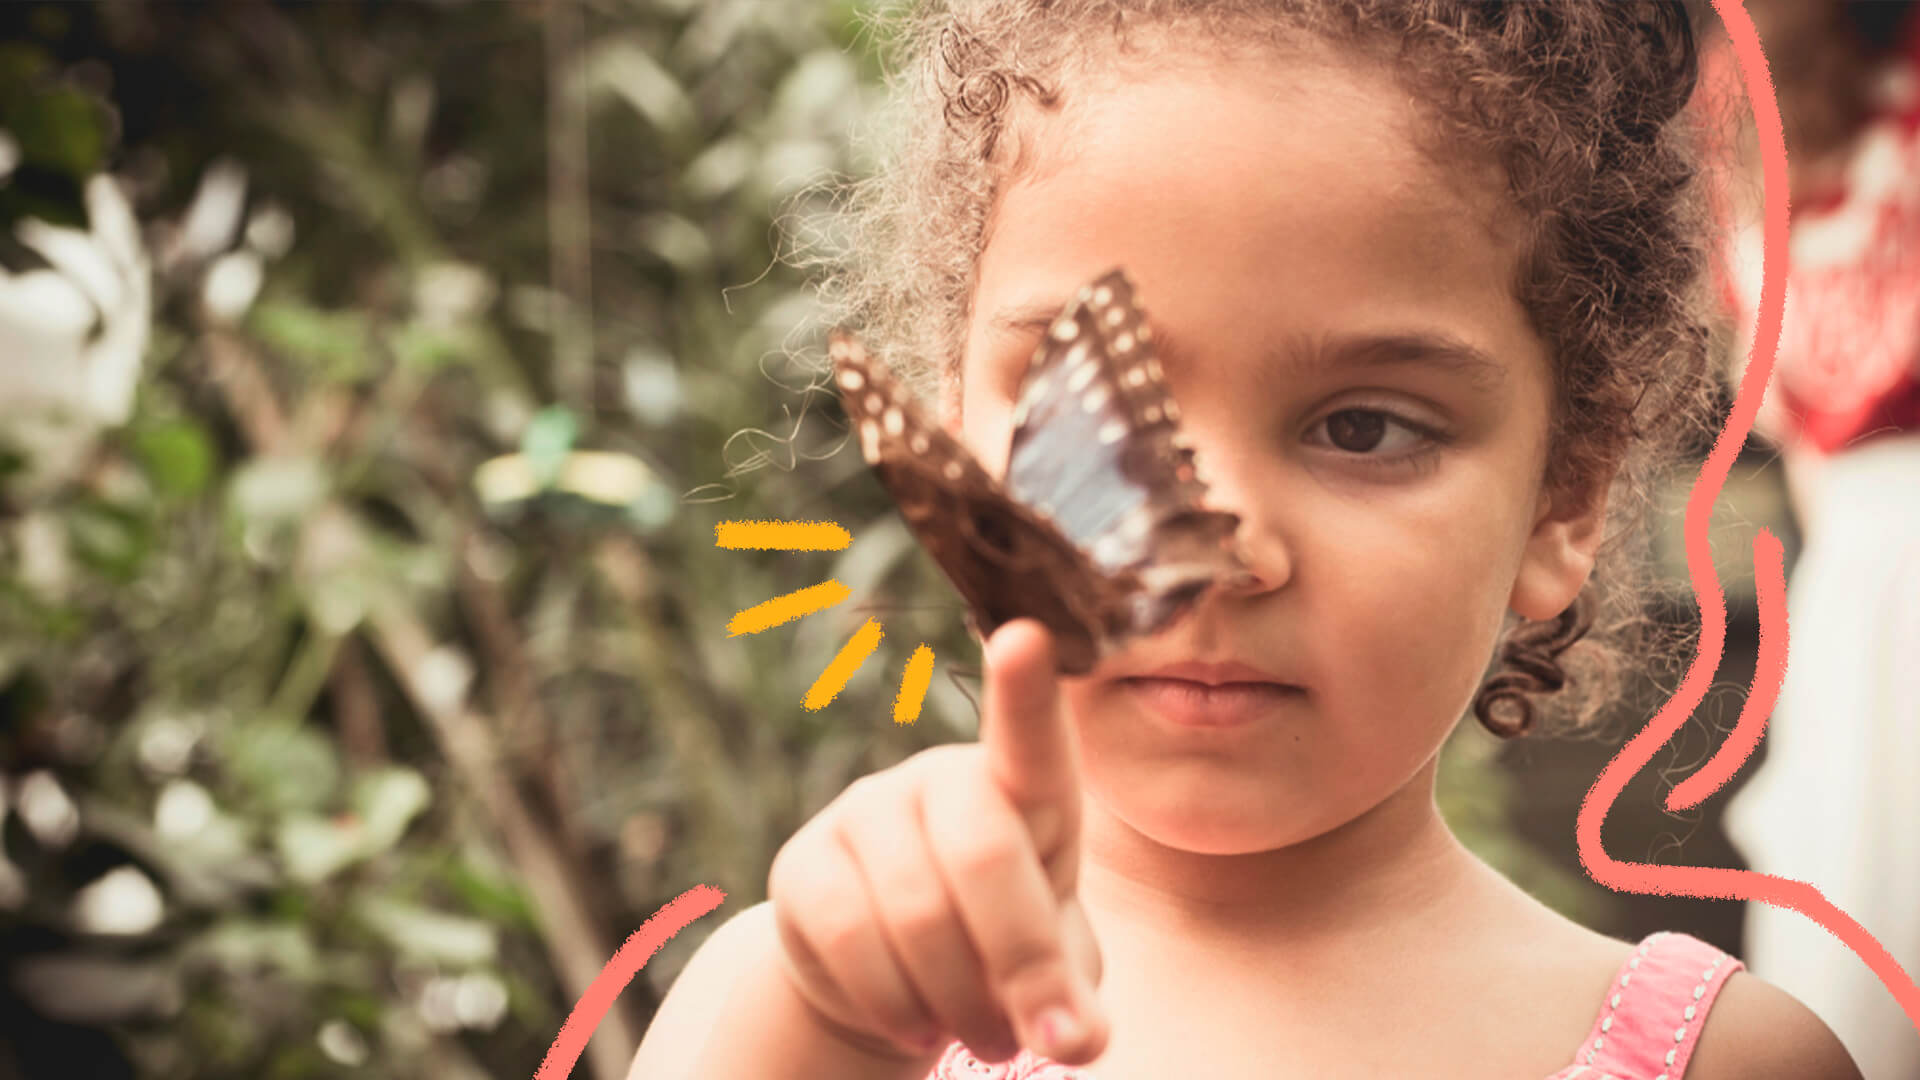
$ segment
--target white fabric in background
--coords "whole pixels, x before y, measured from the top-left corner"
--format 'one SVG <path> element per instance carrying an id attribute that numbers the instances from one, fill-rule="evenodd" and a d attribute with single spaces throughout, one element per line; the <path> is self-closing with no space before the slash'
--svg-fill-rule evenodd
<path id="1" fill-rule="evenodd" d="M 1821 461 L 1808 518 L 1811 532 L 1788 580 L 1788 669 L 1767 732 L 1766 760 L 1730 802 L 1724 824 L 1729 838 L 1754 869 L 1811 883 L 1873 935 L 1913 977 L 1920 977 L 1920 432 L 1878 437 Z M 1920 1035 L 1864 961 L 1804 915 L 1755 902 L 1746 911 L 1744 959 L 1753 973 L 1787 990 L 1820 1015 L 1846 1045 L 1868 1080 L 1920 1079 Z"/>

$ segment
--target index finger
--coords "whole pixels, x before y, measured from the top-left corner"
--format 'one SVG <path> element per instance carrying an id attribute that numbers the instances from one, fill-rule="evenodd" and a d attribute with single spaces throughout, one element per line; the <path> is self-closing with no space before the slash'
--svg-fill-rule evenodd
<path id="1" fill-rule="evenodd" d="M 1060 686 L 1054 666 L 1052 638 L 1039 622 L 1020 618 L 998 629 L 987 642 L 982 736 L 991 775 L 1025 817 L 1041 858 L 1049 861 L 1070 838 L 1078 818 L 1080 796 L 1074 749 L 1060 703 Z"/>

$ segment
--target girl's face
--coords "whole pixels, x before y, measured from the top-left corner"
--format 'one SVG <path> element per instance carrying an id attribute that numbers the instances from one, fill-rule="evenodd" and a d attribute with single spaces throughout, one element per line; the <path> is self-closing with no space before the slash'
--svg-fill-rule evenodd
<path id="1" fill-rule="evenodd" d="M 1004 471 L 1014 391 L 1051 315 L 1085 282 L 1116 263 L 1130 272 L 1152 322 L 1165 372 L 1218 503 L 1242 514 L 1241 548 L 1261 582 L 1238 592 L 1211 594 L 1191 616 L 1065 685 L 1088 791 L 1098 807 L 1143 837 L 1178 850 L 1222 855 L 1276 849 L 1325 833 L 1392 799 L 1430 801 L 1431 764 L 1487 666 L 1505 611 L 1549 619 L 1572 602 L 1592 565 L 1600 507 L 1574 518 L 1557 513 L 1542 496 L 1550 383 L 1548 357 L 1511 289 L 1518 246 L 1497 200 L 1498 177 L 1429 161 L 1414 144 L 1415 105 L 1383 75 L 1316 64 L 1214 60 L 1106 81 L 1020 131 L 1032 159 L 1000 195 L 979 267 L 958 394 L 945 403 L 968 445 L 992 471 Z M 1131 678 L 1179 661 L 1250 664 L 1295 689 L 1266 693 L 1234 723 L 1206 728 L 1179 723 Z"/>

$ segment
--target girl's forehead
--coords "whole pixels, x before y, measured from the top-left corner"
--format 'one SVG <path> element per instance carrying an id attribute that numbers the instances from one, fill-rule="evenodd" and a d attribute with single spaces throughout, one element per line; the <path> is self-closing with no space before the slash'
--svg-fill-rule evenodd
<path id="1" fill-rule="evenodd" d="M 1504 191 L 1497 171 L 1437 158 L 1423 137 L 1427 116 L 1390 77 L 1366 67 L 1319 62 L 1286 67 L 1240 59 L 1203 69 L 1181 64 L 1137 73 L 1132 80 L 1101 80 L 1064 103 L 1058 115 L 1031 118 L 1018 134 L 1028 167 L 1008 177 L 994 208 L 979 269 L 977 301 L 1005 303 L 1007 293 L 1040 293 L 1023 301 L 1046 301 L 1114 262 L 1133 263 L 1144 277 L 1186 282 L 1240 280 L 1326 293 L 1344 288 L 1390 288 L 1392 299 L 1463 300 L 1467 291 L 1510 294 L 1518 231 L 1506 227 Z M 1166 283 L 1148 281 L 1162 295 Z"/>
<path id="2" fill-rule="evenodd" d="M 1096 209 L 1088 199 L 1100 195 L 1135 200 L 1141 219 L 1181 207 L 1239 214 L 1254 228 L 1259 211 L 1279 197 L 1311 213 L 1316 200 L 1353 204 L 1357 196 L 1374 202 L 1380 212 L 1366 216 L 1383 225 L 1396 215 L 1478 228 L 1483 243 L 1515 249 L 1524 233 L 1499 164 L 1446 144 L 1437 113 L 1416 99 L 1387 67 L 1369 59 L 1307 49 L 1194 59 L 1190 49 L 1172 54 L 1186 59 L 1094 58 L 1077 61 L 1055 109 L 1027 105 L 1014 109 L 1004 162 L 985 233 L 985 254 L 1011 223 L 1007 205 L 1044 193 L 1068 215 Z M 1430 229 L 1410 228 L 1405 241 L 1418 244 Z"/>

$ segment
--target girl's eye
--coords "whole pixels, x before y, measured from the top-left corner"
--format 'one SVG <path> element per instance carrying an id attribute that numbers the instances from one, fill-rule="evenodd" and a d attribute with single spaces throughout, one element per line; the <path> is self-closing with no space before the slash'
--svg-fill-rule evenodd
<path id="1" fill-rule="evenodd" d="M 1324 443 L 1340 453 L 1368 459 L 1365 464 L 1386 466 L 1408 463 L 1445 440 L 1430 427 L 1383 409 L 1360 407 L 1347 407 L 1328 414 L 1313 430 L 1325 429 Z"/>

